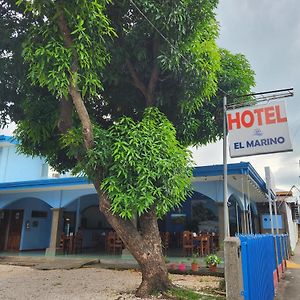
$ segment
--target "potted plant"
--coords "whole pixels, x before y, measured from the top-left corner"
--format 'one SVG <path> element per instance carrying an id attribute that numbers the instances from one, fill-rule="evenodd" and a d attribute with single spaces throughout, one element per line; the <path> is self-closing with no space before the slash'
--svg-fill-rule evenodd
<path id="1" fill-rule="evenodd" d="M 192 258 L 191 265 L 191 269 L 193 272 L 197 272 L 199 270 L 199 266 L 198 255 L 195 253 L 194 253 Z"/>
<path id="2" fill-rule="evenodd" d="M 216 272 L 217 265 L 218 265 L 222 262 L 220 257 L 219 257 L 215 254 L 210 254 L 205 257 L 205 262 L 206 264 L 209 268 L 211 272 Z"/>
<path id="3" fill-rule="evenodd" d="M 183 262 L 182 262 L 178 264 L 178 269 L 180 272 L 184 272 L 186 269 L 186 264 Z"/>
<path id="4" fill-rule="evenodd" d="M 170 270 L 177 270 L 177 264 L 174 262 L 173 262 L 168 265 L 168 266 Z"/>

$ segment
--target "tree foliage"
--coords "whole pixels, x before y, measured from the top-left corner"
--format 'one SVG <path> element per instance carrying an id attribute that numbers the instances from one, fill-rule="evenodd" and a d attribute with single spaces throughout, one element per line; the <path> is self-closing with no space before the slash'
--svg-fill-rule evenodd
<path id="1" fill-rule="evenodd" d="M 0 96 L 2 122 L 6 122 L 5 113 L 18 122 L 17 137 L 21 142 L 19 149 L 26 154 L 44 156 L 53 167 L 60 171 L 73 170 L 78 173 L 87 175 L 93 182 L 99 197 L 99 207 L 141 266 L 143 280 L 137 292 L 138 296 L 146 296 L 154 290 L 165 290 L 171 285 L 162 254 L 157 219 L 182 202 L 189 190 L 190 166 L 190 155 L 184 148 L 188 145 L 199 145 L 214 141 L 222 136 L 222 91 L 234 94 L 247 94 L 254 83 L 253 73 L 245 57 L 239 54 L 235 55 L 217 46 L 218 27 L 214 10 L 217 6 L 218 0 L 123 0 L 111 2 L 106 0 L 18 0 L 19 8 L 15 5 L 13 0 L 0 0 L 5 17 L 2 21 L 6 34 L 4 42 L 0 41 L 0 66 L 4 71 L 0 76 L 0 86 L 4 91 Z M 130 221 L 136 214 L 139 218 L 140 232 Z M 21 73 L 13 69 L 21 66 Z"/>
<path id="2" fill-rule="evenodd" d="M 18 121 L 22 115 L 21 102 L 24 96 L 30 92 L 25 83 L 26 77 L 26 70 L 23 65 L 23 60 L 21 55 L 22 49 L 21 45 L 24 41 L 29 24 L 32 20 L 22 18 L 21 12 L 24 7 L 17 7 L 14 1 L 8 1 L 0 0 L 0 25 L 1 29 L 0 48 L 0 105 L 0 128 L 1 128 L 12 120 Z"/>
<path id="3" fill-rule="evenodd" d="M 109 48 L 112 56 L 111 62 L 107 66 L 104 78 L 104 93 L 109 113 L 130 115 L 136 118 L 150 102 L 161 109 L 176 126 L 177 134 L 185 144 L 189 143 L 188 135 L 193 135 L 191 132 L 195 123 L 191 121 L 196 112 L 201 108 L 204 102 L 209 100 L 217 88 L 217 72 L 220 68 L 220 56 L 215 41 L 218 33 L 218 29 L 213 10 L 216 5 L 217 1 L 134 1 L 135 5 L 128 1 L 121 1 L 109 7 L 109 15 L 118 37 L 110 42 Z M 129 12 L 125 21 L 120 11 Z M 121 101 L 125 94 L 129 94 L 128 101 Z M 145 13 L 147 20 L 141 13 Z M 164 38 L 158 33 L 157 28 Z"/>
<path id="4" fill-rule="evenodd" d="M 225 96 L 224 91 L 226 92 L 228 98 L 227 101 L 229 104 L 233 101 L 237 101 L 234 96 L 249 94 L 251 87 L 255 86 L 254 76 L 254 72 L 244 55 L 240 54 L 233 54 L 225 49 L 219 49 L 221 59 L 220 64 L 220 68 L 217 73 L 218 83 L 218 89 L 215 94 L 211 97 L 210 101 L 205 101 L 200 109 L 193 115 L 193 120 L 196 124 L 191 132 L 191 136 L 186 137 L 185 139 L 189 140 L 190 144 L 196 145 L 214 142 L 223 137 L 223 97 Z M 245 101 L 245 98 L 240 98 L 239 100 Z"/>
<path id="5" fill-rule="evenodd" d="M 86 175 L 93 179 L 97 178 L 99 164 L 103 167 L 105 174 L 102 184 L 102 189 L 107 192 L 111 201 L 111 209 L 113 213 L 129 219 L 136 215 L 140 216 L 152 207 L 156 207 L 156 212 L 159 218 L 185 200 L 190 187 L 191 165 L 190 153 L 177 141 L 175 128 L 157 108 L 148 108 L 141 121 L 135 121 L 128 117 L 123 117 L 107 130 L 95 125 L 94 129 L 95 145 L 86 154 L 77 152 L 78 148 L 83 144 L 81 130 L 70 130 L 63 138 L 63 143 L 69 149 L 68 153 L 70 157 L 78 155 L 82 157 L 75 168 L 78 172 L 84 171 Z"/>
<path id="6" fill-rule="evenodd" d="M 23 56 L 25 61 L 29 63 L 29 77 L 34 85 L 37 84 L 42 87 L 46 87 L 53 94 L 59 97 L 67 97 L 69 92 L 69 87 L 70 81 L 76 82 L 83 96 L 87 94 L 95 96 L 102 87 L 100 74 L 103 67 L 109 57 L 104 45 L 104 39 L 106 35 L 110 36 L 114 33 L 105 14 L 106 5 L 110 2 L 108 0 L 96 1 L 81 0 L 65 1 L 55 1 L 37 0 L 33 1 L 21 0 L 17 0 L 18 4 L 26 3 L 26 13 L 36 21 L 31 25 L 24 47 Z M 59 26 L 59 21 L 63 16 L 63 21 L 70 31 L 71 44 L 64 40 L 61 34 Z M 74 59 L 76 62 L 76 68 L 74 65 Z"/>
<path id="7" fill-rule="evenodd" d="M 45 156 L 50 164 L 60 171 L 81 167 L 89 177 L 93 176 L 92 171 L 104 167 L 109 156 L 102 152 L 92 151 L 85 156 L 83 146 L 77 143 L 64 143 L 59 125 L 62 117 L 61 109 L 62 97 L 69 101 L 69 83 L 76 84 L 82 96 L 90 117 L 94 125 L 95 147 L 100 144 L 102 149 L 108 149 L 104 144 L 111 145 L 112 131 L 120 121 L 126 128 L 135 131 L 136 126 L 142 126 L 144 111 L 147 106 L 156 106 L 172 123 L 179 143 L 186 145 L 202 145 L 222 137 L 222 91 L 232 94 L 243 94 L 249 92 L 254 83 L 254 74 L 244 56 L 239 54 L 235 55 L 224 49 L 219 49 L 215 41 L 218 34 L 218 28 L 214 11 L 218 1 L 156 1 L 152 0 L 120 1 L 111 3 L 106 0 L 92 1 L 49 1 L 39 0 L 31 1 L 19 0 L 18 3 L 25 12 L 20 19 L 22 23 L 16 51 L 10 50 L 16 60 L 21 62 L 21 41 L 24 46 L 23 54 L 25 61 L 25 68 L 34 87 L 28 90 L 28 81 L 22 76 L 20 95 L 24 97 L 22 104 L 22 120 L 18 125 L 17 135 L 22 142 L 20 149 L 27 154 Z M 72 44 L 68 44 L 62 35 L 58 24 L 62 15 L 69 29 Z M 80 120 L 72 108 L 71 133 L 81 130 Z M 90 159 L 90 163 L 85 159 L 85 166 L 93 166 L 91 170 L 76 162 L 79 155 Z M 129 123 L 119 120 L 123 115 L 132 119 Z M 10 4 L 10 12 L 19 10 L 15 5 Z M 10 17 L 9 21 L 14 24 L 14 18 Z M 118 167 L 122 169 L 123 162 Z"/>

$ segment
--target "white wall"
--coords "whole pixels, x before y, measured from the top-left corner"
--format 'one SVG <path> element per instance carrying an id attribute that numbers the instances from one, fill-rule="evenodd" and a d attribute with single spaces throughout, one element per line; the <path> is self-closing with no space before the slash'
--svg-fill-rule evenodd
<path id="1" fill-rule="evenodd" d="M 288 230 L 290 241 L 291 249 L 293 252 L 295 248 L 298 240 L 298 226 L 297 222 L 293 222 L 292 217 L 291 209 L 287 203 L 284 203 L 286 211 L 287 220 Z"/>

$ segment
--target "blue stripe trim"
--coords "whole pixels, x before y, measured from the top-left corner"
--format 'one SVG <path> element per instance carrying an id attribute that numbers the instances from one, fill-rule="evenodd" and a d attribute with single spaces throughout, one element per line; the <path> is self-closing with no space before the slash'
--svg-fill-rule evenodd
<path id="1" fill-rule="evenodd" d="M 61 186 L 68 186 L 84 184 L 90 184 L 87 178 L 83 177 L 71 177 L 69 178 L 65 178 L 47 179 L 27 181 L 14 182 L 10 182 L 0 183 L 0 191 L 7 190 L 17 190 L 24 189 L 41 188 L 45 188 Z M 263 192 L 267 193 L 266 184 L 250 163 L 246 162 L 242 162 L 240 163 L 232 164 L 228 164 L 228 175 L 248 175 L 256 182 Z M 193 170 L 193 177 L 203 177 L 216 176 L 223 175 L 223 165 L 214 165 L 210 166 L 195 167 Z M 0 142 L 2 141 L 1 137 L 7 137 L 5 136 L 0 136 Z"/>
<path id="2" fill-rule="evenodd" d="M 18 142 L 14 137 L 10 136 L 0 135 L 0 143 L 4 143 L 5 142 L 16 145 L 17 143 L 18 145 Z"/>
<path id="3" fill-rule="evenodd" d="M 47 179 L 37 180 L 26 181 L 14 182 L 0 183 L 0 191 L 9 190 L 21 190 L 25 189 L 42 188 L 49 188 L 54 187 L 69 186 L 80 185 L 91 184 L 91 183 L 87 178 L 83 177 L 70 177 L 68 178 Z"/>

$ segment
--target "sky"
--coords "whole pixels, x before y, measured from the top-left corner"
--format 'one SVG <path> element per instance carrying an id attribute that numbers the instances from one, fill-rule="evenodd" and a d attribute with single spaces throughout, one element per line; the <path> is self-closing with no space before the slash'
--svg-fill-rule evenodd
<path id="1" fill-rule="evenodd" d="M 250 162 L 264 179 L 264 167 L 269 166 L 274 176 L 276 188 L 280 190 L 289 190 L 292 185 L 300 186 L 300 167 L 299 163 L 300 157 L 300 0 L 220 0 L 217 16 L 220 26 L 220 34 L 218 45 L 229 50 L 233 53 L 241 53 L 246 56 L 256 74 L 256 86 L 252 91 L 257 92 L 289 88 L 294 87 L 294 97 L 286 98 L 287 115 L 294 152 L 280 153 L 238 158 L 233 159 L 229 158 L 227 162 Z M 197 165 L 222 164 L 222 141 L 197 149 L 193 149 L 194 159 Z"/>
<path id="2" fill-rule="evenodd" d="M 269 166 L 275 178 L 276 188 L 283 190 L 289 190 L 292 185 L 300 186 L 300 163 L 300 77 L 300 0 L 220 0 L 217 16 L 220 26 L 220 36 L 218 42 L 219 46 L 227 49 L 234 53 L 243 53 L 248 59 L 256 75 L 256 86 L 253 91 L 257 92 L 287 88 L 293 87 L 295 96 L 286 100 L 287 108 L 287 114 L 294 151 L 290 152 L 238 158 L 239 159 L 229 159 L 229 162 L 249 161 L 264 179 L 264 167 Z M 222 164 L 222 141 L 211 145 L 193 150 L 195 165 Z M 11 134 L 12 130 L 8 129 L 0 130 L 0 134 Z"/>

